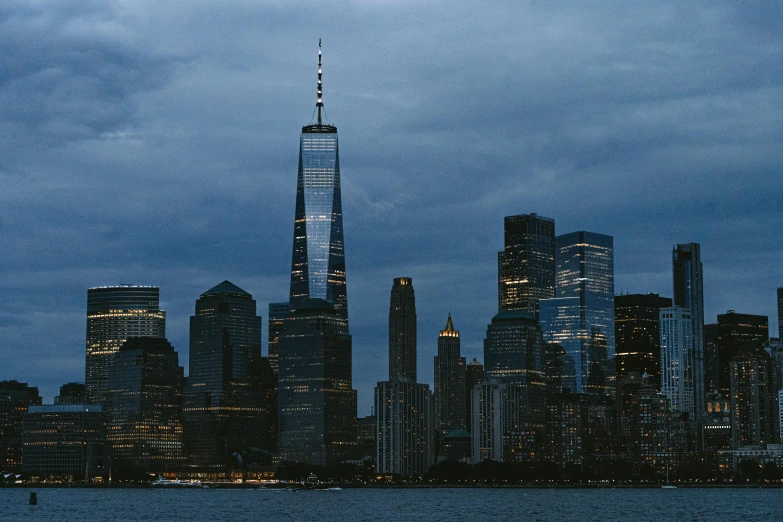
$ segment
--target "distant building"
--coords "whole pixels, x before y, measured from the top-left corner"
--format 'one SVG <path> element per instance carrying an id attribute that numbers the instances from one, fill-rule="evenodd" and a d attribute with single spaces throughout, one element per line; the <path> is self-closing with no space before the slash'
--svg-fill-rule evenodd
<path id="1" fill-rule="evenodd" d="M 499 311 L 518 310 L 537 313 L 539 299 L 555 298 L 555 223 L 553 219 L 540 216 L 534 213 L 504 217 L 504 251 L 498 254 L 498 289 Z"/>
<path id="2" fill-rule="evenodd" d="M 23 431 L 23 418 L 29 406 L 40 405 L 41 399 L 37 387 L 30 387 L 27 383 L 11 380 L 9 381 L 0 381 L 0 471 L 19 471 L 22 465 Z"/>
<path id="3" fill-rule="evenodd" d="M 376 441 L 377 437 L 376 430 L 376 418 L 374 414 L 368 416 L 359 418 L 357 422 L 357 450 L 355 460 L 371 459 L 374 461 L 376 454 Z"/>
<path id="4" fill-rule="evenodd" d="M 671 411 L 689 413 L 692 417 L 695 413 L 694 369 L 691 365 L 693 345 L 691 311 L 678 306 L 660 309 L 661 385 L 661 393 L 669 398 Z"/>
<path id="5" fill-rule="evenodd" d="M 778 319 L 778 337 L 783 340 L 783 287 L 777 289 L 777 297 Z"/>
<path id="6" fill-rule="evenodd" d="M 440 454 L 437 460 L 450 460 L 464 462 L 470 462 L 472 450 L 471 447 L 471 437 L 470 433 L 463 429 L 457 429 L 449 432 L 441 439 Z"/>
<path id="7" fill-rule="evenodd" d="M 455 330 L 450 313 L 445 329 L 441 331 L 438 340 L 438 353 L 434 361 L 434 377 L 435 387 L 434 400 L 436 407 L 436 428 L 439 434 L 443 436 L 454 430 L 465 429 L 466 425 L 466 398 L 465 394 L 466 380 L 466 359 L 460 355 L 460 341 L 459 332 Z"/>
<path id="8" fill-rule="evenodd" d="M 431 453 L 430 409 L 431 395 L 428 384 L 420 384 L 406 380 L 379 382 L 375 389 L 375 411 L 377 439 L 375 464 L 376 473 L 406 476 L 419 476 L 424 474 L 434 462 Z"/>
<path id="9" fill-rule="evenodd" d="M 718 324 L 706 324 L 704 327 L 704 356 L 705 378 L 705 392 L 708 396 L 715 393 L 720 389 L 719 382 L 720 369 L 718 345 Z"/>
<path id="10" fill-rule="evenodd" d="M 165 311 L 159 309 L 159 287 L 149 286 L 120 285 L 116 286 L 97 287 L 88 289 L 86 351 L 86 384 L 88 399 L 91 403 L 106 405 L 106 391 L 108 375 L 115 354 L 127 339 L 135 337 L 165 337 Z"/>
<path id="11" fill-rule="evenodd" d="M 417 343 L 415 294 L 411 278 L 406 277 L 394 278 L 390 297 L 389 320 L 389 380 L 396 381 L 406 380 L 410 382 L 416 382 L 417 372 L 416 359 Z"/>
<path id="12" fill-rule="evenodd" d="M 270 365 L 275 375 L 277 375 L 278 369 L 278 353 L 279 339 L 283 332 L 284 322 L 291 310 L 289 302 L 279 302 L 277 303 L 269 303 L 268 308 L 268 354 Z"/>
<path id="13" fill-rule="evenodd" d="M 766 444 L 775 443 L 779 432 L 776 404 L 778 393 L 771 388 L 774 370 L 771 357 L 763 350 L 759 348 L 748 347 L 741 350 L 729 363 L 730 375 L 732 430 L 732 448 L 737 449 L 747 446 L 762 446 Z"/>
<path id="14" fill-rule="evenodd" d="M 659 312 L 661 308 L 671 307 L 672 299 L 651 294 L 629 294 L 615 296 L 615 322 L 616 368 L 618 379 L 627 374 L 636 373 L 640 375 L 647 373 L 650 382 L 657 386 L 660 386 L 660 327 Z"/>
<path id="15" fill-rule="evenodd" d="M 466 409 L 466 428 L 469 433 L 472 433 L 472 421 L 471 410 L 472 392 L 476 385 L 484 383 L 484 367 L 475 357 L 466 367 L 466 375 L 465 379 L 466 383 L 465 397 Z"/>
<path id="16" fill-rule="evenodd" d="M 348 332 L 347 320 L 327 301 L 320 299 L 311 299 L 300 303 L 286 320 L 279 347 L 278 400 L 279 433 L 278 446 L 282 461 L 304 463 L 317 466 L 332 466 L 350 458 L 356 451 L 356 391 L 352 389 L 352 339 Z"/>
<path id="17" fill-rule="evenodd" d="M 59 396 L 54 398 L 54 404 L 83 404 L 87 402 L 86 385 L 83 383 L 71 382 L 61 386 Z"/>
<path id="18" fill-rule="evenodd" d="M 262 383 L 261 354 L 262 318 L 256 315 L 256 303 L 252 295 L 228 281 L 224 281 L 201 294 L 195 305 L 195 313 L 190 320 L 190 367 L 185 394 L 184 416 L 190 463 L 200 466 L 225 468 L 231 460 L 233 453 L 249 448 L 265 448 L 265 396 Z"/>
<path id="19" fill-rule="evenodd" d="M 725 314 L 718 314 L 718 339 L 719 379 L 720 393 L 725 396 L 730 396 L 730 361 L 746 348 L 750 346 L 755 347 L 760 347 L 769 340 L 768 317 L 764 316 L 748 314 L 741 314 L 730 310 Z"/>
<path id="20" fill-rule="evenodd" d="M 588 430 L 588 406 L 589 396 L 585 394 L 578 394 L 565 392 L 548 396 L 548 416 L 547 420 L 549 437 L 548 444 L 548 451 L 551 461 L 562 467 L 569 465 L 583 465 L 585 454 L 585 441 Z"/>
<path id="21" fill-rule="evenodd" d="M 176 468 L 184 462 L 182 400 L 184 376 L 184 370 L 179 364 L 177 353 L 165 338 L 145 338 L 129 338 L 114 356 L 112 365 L 109 372 L 107 392 L 110 411 L 106 437 L 110 447 L 112 472 L 122 469 L 134 469 L 144 471 L 159 471 Z"/>
<path id="22" fill-rule="evenodd" d="M 701 447 L 706 452 L 710 452 L 723 451 L 731 449 L 732 441 L 732 431 L 730 403 L 729 399 L 722 396 L 718 393 L 714 392 L 707 396 L 706 412 L 701 424 Z"/>
<path id="23" fill-rule="evenodd" d="M 101 405 L 82 404 L 71 402 L 72 396 L 65 396 L 65 401 L 56 401 L 55 405 L 30 406 L 24 417 L 22 471 L 26 474 L 36 476 L 69 478 L 75 481 L 86 481 L 103 473 L 105 442 L 105 420 Z"/>
<path id="24" fill-rule="evenodd" d="M 521 311 L 505 311 L 497 314 L 488 327 L 484 343 L 485 381 L 505 385 L 504 396 L 504 435 L 510 435 L 506 442 L 513 446 L 512 450 L 506 449 L 506 454 L 513 453 L 515 457 L 523 459 L 543 457 L 546 417 L 545 347 L 540 328 L 532 313 Z"/>
<path id="25" fill-rule="evenodd" d="M 473 431 L 471 433 L 471 463 L 478 463 L 486 460 L 503 461 L 503 448 L 505 389 L 504 385 L 492 383 L 484 383 L 475 386 L 472 392 L 471 403 L 471 414 Z"/>
<path id="26" fill-rule="evenodd" d="M 691 417 L 700 418 L 704 412 L 706 394 L 705 390 L 704 345 L 704 314 L 703 273 L 700 252 L 700 245 L 696 243 L 679 244 L 673 250 L 673 305 L 690 310 L 692 345 L 689 355 L 688 365 L 691 369 L 691 373 L 694 405 Z"/>
<path id="27" fill-rule="evenodd" d="M 670 413 L 669 400 L 665 395 L 656 391 L 652 385 L 643 385 L 632 404 L 632 410 L 631 439 L 633 459 L 635 463 L 646 463 L 658 468 L 663 463 L 668 462 Z"/>

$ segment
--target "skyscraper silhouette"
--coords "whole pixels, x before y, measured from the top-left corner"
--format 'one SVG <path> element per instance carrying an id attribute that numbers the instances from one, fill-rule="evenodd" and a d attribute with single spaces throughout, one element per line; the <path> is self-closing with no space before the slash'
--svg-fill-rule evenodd
<path id="1" fill-rule="evenodd" d="M 705 391 L 704 344 L 704 307 L 702 263 L 700 256 L 700 245 L 696 243 L 678 244 L 673 251 L 673 276 L 674 289 L 673 304 L 690 310 L 692 325 L 692 338 L 693 350 L 688 364 L 692 367 L 693 385 L 694 414 L 696 419 L 700 419 L 704 413 L 706 396 Z"/>
<path id="2" fill-rule="evenodd" d="M 303 127 L 300 139 L 300 146 L 290 290 L 290 304 L 293 309 L 308 299 L 315 298 L 324 299 L 333 305 L 338 314 L 347 320 L 348 316 L 346 286 L 338 142 L 337 127 L 323 122 L 321 45 L 319 40 L 317 108 L 317 119 L 315 123 Z"/>
<path id="3" fill-rule="evenodd" d="M 417 349 L 417 341 L 415 296 L 411 277 L 394 278 L 390 299 L 389 320 L 389 381 L 396 381 L 405 380 L 416 383 L 417 373 L 416 359 Z"/>

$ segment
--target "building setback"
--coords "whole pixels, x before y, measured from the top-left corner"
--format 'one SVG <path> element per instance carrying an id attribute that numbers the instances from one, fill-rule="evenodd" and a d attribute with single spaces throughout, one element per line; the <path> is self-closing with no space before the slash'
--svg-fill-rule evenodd
<path id="1" fill-rule="evenodd" d="M 498 303 L 499 311 L 512 310 L 521 310 L 536 314 L 538 309 L 538 299 L 555 298 L 555 223 L 553 219 L 540 216 L 534 213 L 504 217 L 504 251 L 498 253 Z"/>
<path id="2" fill-rule="evenodd" d="M 110 408 L 107 439 L 110 449 L 112 474 L 117 474 L 120 470 L 161 471 L 178 467 L 183 463 L 183 425 L 182 402 L 184 371 L 179 365 L 177 352 L 165 338 L 131 338 L 126 341 L 115 355 L 109 374 L 107 392 Z"/>
<path id="3" fill-rule="evenodd" d="M 120 285 L 92 288 L 88 289 L 86 349 L 86 388 L 89 402 L 106 406 L 106 394 L 108 375 L 114 355 L 127 339 L 135 337 L 165 337 L 165 311 L 159 309 L 159 287 L 149 286 Z"/>
<path id="4" fill-rule="evenodd" d="M 278 444 L 281 461 L 306 463 L 317 466 L 330 466 L 338 464 L 355 453 L 356 441 L 356 391 L 352 389 L 352 343 L 346 318 L 337 312 L 331 304 L 321 299 L 312 299 L 300 303 L 286 320 L 279 347 L 278 398 L 279 437 Z"/>
<path id="5" fill-rule="evenodd" d="M 265 406 L 267 401 L 262 381 L 261 340 L 262 317 L 256 315 L 256 303 L 250 294 L 228 281 L 224 281 L 200 295 L 195 305 L 195 313 L 190 320 L 190 368 L 185 394 L 184 415 L 190 463 L 200 466 L 223 468 L 229 465 L 233 453 L 254 447 L 265 448 Z"/>
<path id="6" fill-rule="evenodd" d="M 415 295 L 411 277 L 394 278 L 390 298 L 389 321 L 389 380 L 394 381 L 405 380 L 416 383 L 417 373 L 416 359 L 417 349 L 417 343 Z"/>

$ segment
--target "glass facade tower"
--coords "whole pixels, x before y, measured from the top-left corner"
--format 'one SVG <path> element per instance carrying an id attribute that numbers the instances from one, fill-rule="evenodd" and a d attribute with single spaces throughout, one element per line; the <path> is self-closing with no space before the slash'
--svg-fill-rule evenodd
<path id="1" fill-rule="evenodd" d="M 88 289 L 86 347 L 86 384 L 88 399 L 90 403 L 105 403 L 108 374 L 114 356 L 127 339 L 135 337 L 165 337 L 165 312 L 159 309 L 159 288 L 150 286 L 118 285 Z"/>
<path id="2" fill-rule="evenodd" d="M 290 290 L 290 305 L 294 309 L 308 299 L 315 298 L 323 299 L 332 304 L 339 315 L 347 320 L 348 316 L 347 303 L 339 158 L 337 127 L 322 122 L 321 113 L 323 105 L 321 93 L 321 56 L 319 43 L 318 96 L 318 123 L 302 127 L 300 146 Z"/>
<path id="3" fill-rule="evenodd" d="M 696 243 L 678 244 L 673 251 L 673 287 L 674 291 L 673 304 L 690 310 L 692 326 L 692 342 L 693 346 L 688 363 L 692 368 L 693 387 L 694 413 L 697 419 L 703 416 L 706 404 L 704 354 L 704 308 L 703 285 L 703 273 L 700 255 L 700 245 Z"/>
<path id="4" fill-rule="evenodd" d="M 671 411 L 683 412 L 694 415 L 695 405 L 693 367 L 690 363 L 693 349 L 691 312 L 687 309 L 677 306 L 661 308 L 659 312 L 660 322 L 661 393 L 669 398 Z"/>

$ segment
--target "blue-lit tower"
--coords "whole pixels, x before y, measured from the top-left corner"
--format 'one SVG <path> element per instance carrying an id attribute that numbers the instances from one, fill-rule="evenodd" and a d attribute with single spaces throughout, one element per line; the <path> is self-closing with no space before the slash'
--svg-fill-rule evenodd
<path id="1" fill-rule="evenodd" d="M 290 292 L 290 304 L 293 309 L 307 300 L 314 298 L 323 299 L 332 304 L 339 316 L 348 319 L 339 161 L 337 128 L 323 122 L 321 44 L 319 39 L 318 68 L 317 119 L 315 124 L 304 126 L 301 132 Z"/>

